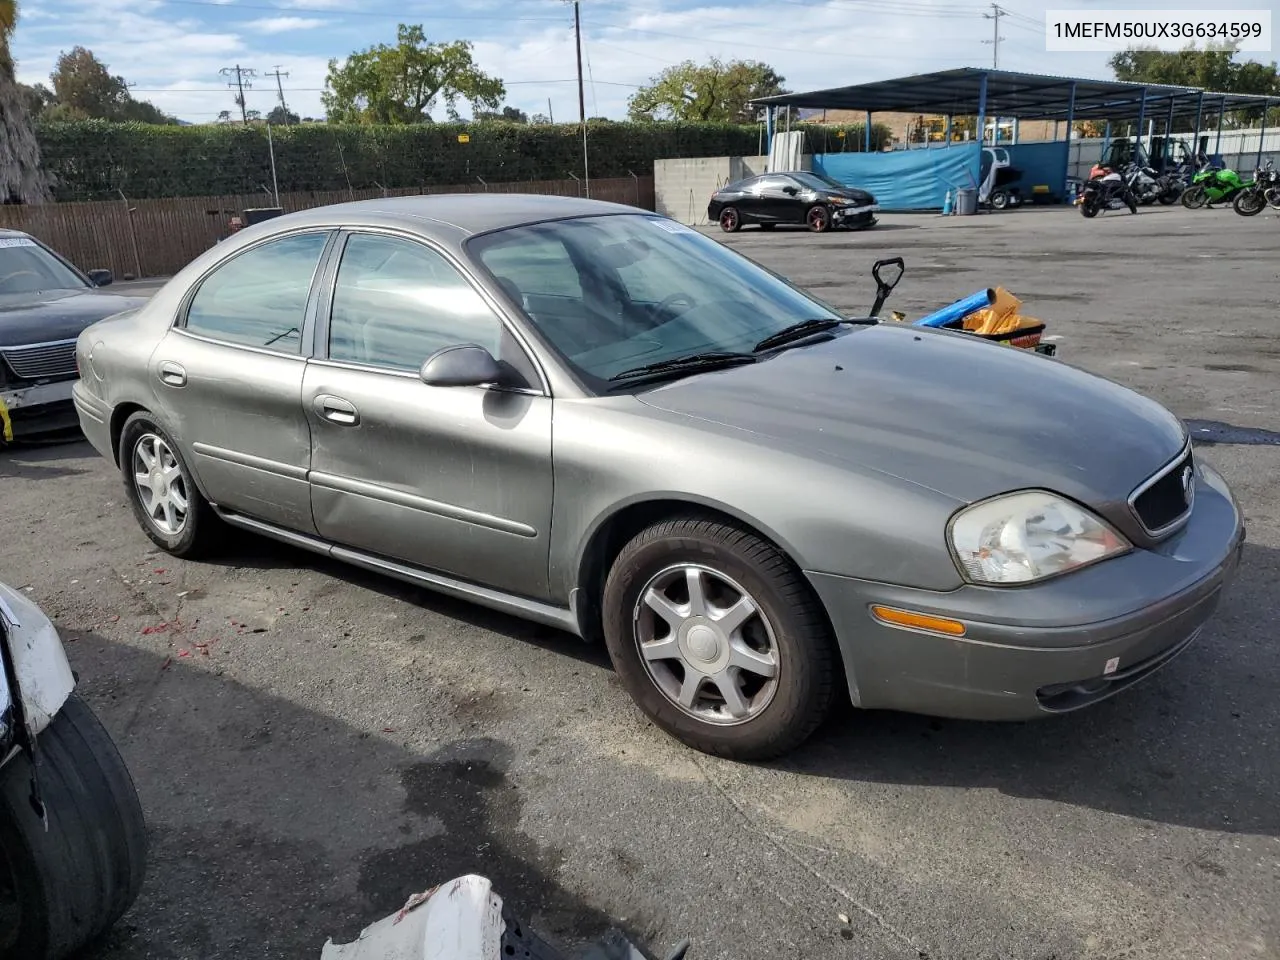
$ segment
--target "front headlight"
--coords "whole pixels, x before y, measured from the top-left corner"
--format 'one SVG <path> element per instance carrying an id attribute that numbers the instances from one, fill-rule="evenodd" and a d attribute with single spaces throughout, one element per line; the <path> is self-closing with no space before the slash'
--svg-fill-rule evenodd
<path id="1" fill-rule="evenodd" d="M 1060 496 L 1043 491 L 1027 491 L 993 498 L 962 510 L 951 521 L 948 537 L 963 574 L 972 582 L 987 585 L 1024 584 L 1061 574 L 1131 550 L 1131 544 L 1103 520 Z"/>

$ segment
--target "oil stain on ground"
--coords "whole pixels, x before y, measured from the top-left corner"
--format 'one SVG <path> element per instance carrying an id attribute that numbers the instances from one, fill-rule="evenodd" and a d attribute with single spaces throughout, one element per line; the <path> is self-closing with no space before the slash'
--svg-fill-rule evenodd
<path id="1" fill-rule="evenodd" d="M 596 938 L 617 925 L 562 886 L 555 875 L 563 858 L 556 848 L 539 844 L 519 829 L 522 804 L 518 788 L 506 775 L 511 753 L 509 745 L 493 739 L 479 739 L 451 744 L 430 760 L 401 768 L 405 812 L 422 821 L 424 836 L 393 848 L 370 852 L 361 862 L 358 885 L 377 916 L 400 909 L 409 894 L 463 874 L 474 873 L 488 877 L 506 904 L 544 935 L 573 940 Z"/>
<path id="2" fill-rule="evenodd" d="M 1217 420 L 1184 420 L 1194 443 L 1210 445 L 1220 444 L 1231 445 L 1269 445 L 1280 446 L 1280 432 L 1260 428 L 1238 427 Z"/>

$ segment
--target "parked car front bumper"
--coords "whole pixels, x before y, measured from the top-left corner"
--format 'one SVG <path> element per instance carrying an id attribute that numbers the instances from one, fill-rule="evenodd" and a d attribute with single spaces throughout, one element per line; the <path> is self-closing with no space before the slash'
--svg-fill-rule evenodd
<path id="1" fill-rule="evenodd" d="M 1187 526 L 1154 550 L 1140 550 L 1037 585 L 1007 588 L 968 586 L 941 593 L 810 572 L 809 577 L 829 614 L 840 645 L 854 703 L 863 707 L 978 720 L 1023 720 L 1076 710 L 1122 691 L 1155 672 L 1194 642 L 1238 567 L 1245 536 L 1241 514 L 1223 479 L 1202 464 L 1196 504 Z M 960 621 L 966 629 L 961 638 L 891 626 L 872 616 L 872 604 Z"/>
<path id="2" fill-rule="evenodd" d="M 73 379 L 26 386 L 7 385 L 0 389 L 0 435 L 16 440 L 76 427 L 78 422 L 72 398 Z"/>

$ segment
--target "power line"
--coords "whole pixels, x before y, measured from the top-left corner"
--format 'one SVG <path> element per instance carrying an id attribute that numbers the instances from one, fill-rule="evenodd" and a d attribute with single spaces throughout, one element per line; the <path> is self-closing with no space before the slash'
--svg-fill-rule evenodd
<path id="1" fill-rule="evenodd" d="M 234 83 L 228 82 L 227 87 L 235 87 L 239 90 L 235 101 L 240 107 L 242 114 L 242 121 L 247 124 L 247 113 L 244 92 L 246 78 L 256 77 L 256 71 L 248 68 L 243 68 L 238 64 L 233 67 L 225 67 L 218 72 L 222 75 L 228 76 L 234 73 L 236 78 Z M 251 89 L 251 82 L 247 84 Z"/>

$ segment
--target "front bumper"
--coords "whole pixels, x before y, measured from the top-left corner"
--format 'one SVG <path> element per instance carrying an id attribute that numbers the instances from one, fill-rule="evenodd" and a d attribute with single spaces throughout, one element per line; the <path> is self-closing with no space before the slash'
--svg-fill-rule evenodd
<path id="1" fill-rule="evenodd" d="M 72 391 L 75 380 L 65 380 L 28 386 L 7 386 L 0 388 L 0 440 L 18 440 L 43 434 L 75 428 L 79 423 L 72 402 Z"/>
<path id="2" fill-rule="evenodd" d="M 1241 514 L 1222 478 L 1202 464 L 1197 503 L 1187 526 L 1153 550 L 1140 550 L 1037 585 L 1011 588 L 965 587 L 942 593 L 814 573 L 807 574 L 828 611 L 842 651 L 853 702 L 862 707 L 977 720 L 1022 720 L 1075 710 L 1120 692 L 1155 672 L 1194 642 L 1237 569 L 1245 537 Z M 872 603 L 957 620 L 966 626 L 963 638 L 890 626 L 872 617 Z"/>
<path id="3" fill-rule="evenodd" d="M 838 225 L 849 226 L 871 226 L 877 222 L 875 215 L 880 209 L 879 204 L 873 204 L 834 206 L 832 210 L 833 222 Z"/>

